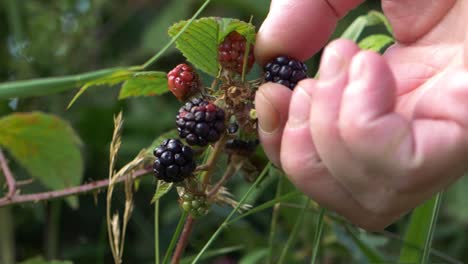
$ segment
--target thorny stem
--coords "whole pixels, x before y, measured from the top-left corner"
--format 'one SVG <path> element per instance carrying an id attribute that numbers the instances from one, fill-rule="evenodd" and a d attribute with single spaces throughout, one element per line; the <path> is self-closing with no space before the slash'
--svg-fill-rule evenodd
<path id="1" fill-rule="evenodd" d="M 2 199 L 0 199 L 0 208 L 1 206 L 1 202 L 5 199 L 7 200 L 11 199 L 15 196 L 16 190 L 16 182 L 10 169 L 8 165 L 7 159 L 5 157 L 2 151 L 0 149 L 0 164 L 1 170 L 2 170 L 6 180 L 8 188 L 8 192 L 6 196 Z"/>
<path id="2" fill-rule="evenodd" d="M 86 193 L 108 187 L 109 185 L 109 179 L 104 180 L 96 181 L 88 183 L 83 185 L 56 191 L 52 191 L 32 194 L 16 195 L 9 197 L 6 196 L 0 199 L 0 207 L 16 204 L 30 202 L 34 202 L 45 201 L 53 199 L 62 198 L 68 196 Z M 132 176 L 133 180 L 139 178 L 148 174 L 152 172 L 152 168 L 146 168 L 135 171 Z M 117 179 L 112 182 L 116 183 L 120 183 L 126 180 L 127 176 L 123 175 Z"/>
<path id="3" fill-rule="evenodd" d="M 183 230 L 180 237 L 171 262 L 171 264 L 179 264 L 180 260 L 187 245 L 188 241 L 189 238 L 193 228 L 194 219 L 190 214 L 187 218 L 183 228 Z"/>
<path id="4" fill-rule="evenodd" d="M 216 195 L 219 190 L 233 175 L 237 173 L 238 170 L 242 167 L 243 163 L 242 161 L 240 164 L 235 165 L 231 162 L 230 162 L 224 174 L 221 179 L 217 182 L 215 186 L 211 189 L 209 191 L 207 194 L 207 197 L 210 198 Z"/>
<path id="5" fill-rule="evenodd" d="M 224 135 L 215 145 L 208 160 L 206 164 L 206 169 L 202 176 L 203 185 L 206 186 L 209 184 L 216 162 L 222 152 L 221 150 L 223 149 L 225 142 L 226 138 Z"/>

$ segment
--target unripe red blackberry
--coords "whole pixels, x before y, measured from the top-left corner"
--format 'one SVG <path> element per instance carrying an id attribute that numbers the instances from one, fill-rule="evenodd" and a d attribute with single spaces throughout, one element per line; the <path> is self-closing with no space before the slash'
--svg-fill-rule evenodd
<path id="1" fill-rule="evenodd" d="M 225 111 L 212 103 L 198 98 L 195 98 L 188 102 L 182 107 L 180 108 L 179 113 L 176 118 L 177 129 L 181 138 L 184 138 L 189 145 L 205 146 L 209 143 L 213 143 L 219 140 L 221 136 L 225 131 Z"/>
<path id="2" fill-rule="evenodd" d="M 181 101 L 185 100 L 189 97 L 193 95 L 199 90 L 200 82 L 198 74 L 193 70 L 193 68 L 186 64 L 179 64 L 172 70 L 167 74 L 169 90 Z"/>
<path id="3" fill-rule="evenodd" d="M 205 195 L 201 195 L 188 193 L 184 193 L 180 198 L 180 204 L 184 211 L 188 212 L 191 216 L 195 218 L 203 216 L 207 214 L 209 210 L 210 206 Z"/>
<path id="4" fill-rule="evenodd" d="M 242 74 L 244 62 L 244 56 L 246 49 L 247 42 L 246 38 L 237 32 L 233 31 L 227 35 L 223 42 L 218 46 L 218 59 L 220 63 L 223 68 L 237 73 Z M 255 60 L 253 51 L 255 47 L 251 44 L 249 49 L 249 53 L 247 59 L 246 74 L 250 71 L 253 65 Z"/>
<path id="5" fill-rule="evenodd" d="M 300 61 L 287 56 L 279 56 L 274 59 L 265 65 L 264 70 L 264 78 L 266 82 L 274 82 L 285 86 L 291 89 L 295 89 L 294 88 L 300 80 L 307 78 L 307 67 L 304 63 Z"/>
<path id="6" fill-rule="evenodd" d="M 153 166 L 153 170 L 156 177 L 157 178 L 166 182 L 180 182 L 191 176 L 196 166 L 193 156 L 193 151 L 190 146 L 186 146 L 178 139 L 165 139 L 160 146 L 155 149 L 153 153 L 156 158 Z"/>

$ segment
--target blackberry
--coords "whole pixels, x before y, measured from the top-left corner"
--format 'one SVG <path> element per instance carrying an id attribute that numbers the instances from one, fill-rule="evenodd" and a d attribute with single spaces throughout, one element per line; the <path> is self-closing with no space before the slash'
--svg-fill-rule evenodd
<path id="1" fill-rule="evenodd" d="M 210 206 L 205 195 L 194 194 L 188 193 L 184 193 L 180 198 L 180 203 L 182 208 L 186 211 L 193 217 L 195 218 L 200 217 L 207 214 L 209 210 Z"/>
<path id="2" fill-rule="evenodd" d="M 233 31 L 227 35 L 223 42 L 218 46 L 218 59 L 220 63 L 223 68 L 237 73 L 242 74 L 244 62 L 244 56 L 246 49 L 247 42 L 246 38 L 237 32 Z M 253 65 L 255 60 L 253 52 L 254 48 L 252 44 L 251 44 L 249 49 L 249 53 L 247 59 L 246 74 L 250 71 Z"/>
<path id="3" fill-rule="evenodd" d="M 304 63 L 300 61 L 287 56 L 279 56 L 274 59 L 265 65 L 264 70 L 264 78 L 266 82 L 272 82 L 284 85 L 292 90 L 297 84 L 301 80 L 307 78 L 307 67 Z"/>
<path id="4" fill-rule="evenodd" d="M 198 98 L 195 98 L 190 101 L 180 108 L 179 113 L 176 118 L 177 129 L 181 138 L 185 138 L 186 142 L 190 145 L 206 146 L 209 143 L 213 143 L 219 140 L 225 129 L 225 111 L 212 103 Z"/>
<path id="5" fill-rule="evenodd" d="M 230 139 L 226 141 L 225 148 L 227 153 L 230 154 L 235 154 L 243 156 L 248 156 L 254 152 L 259 142 L 258 140 L 247 140 L 249 141 L 238 139 Z"/>
<path id="6" fill-rule="evenodd" d="M 191 176 L 196 166 L 193 156 L 193 151 L 190 146 L 186 146 L 178 139 L 165 139 L 160 146 L 155 149 L 153 153 L 156 158 L 153 167 L 153 171 L 156 177 L 157 178 L 166 182 L 180 182 Z"/>
<path id="7" fill-rule="evenodd" d="M 172 70 L 167 74 L 168 80 L 168 85 L 169 89 L 180 101 L 184 101 L 189 97 L 193 95 L 199 90 L 200 82 L 198 74 L 193 70 L 193 68 L 186 64 L 179 64 Z"/>

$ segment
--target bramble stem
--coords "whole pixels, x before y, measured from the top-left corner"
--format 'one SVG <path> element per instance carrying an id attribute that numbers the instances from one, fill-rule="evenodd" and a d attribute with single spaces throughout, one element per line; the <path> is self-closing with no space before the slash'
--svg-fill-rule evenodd
<path id="1" fill-rule="evenodd" d="M 188 241 L 189 238 L 193 228 L 194 219 L 193 217 L 189 215 L 184 225 L 183 230 L 180 237 L 171 262 L 171 264 L 179 264 L 180 260 L 187 245 Z"/>
<path id="2" fill-rule="evenodd" d="M 8 162 L 4 155 L 2 151 L 0 149 L 0 166 L 6 180 L 8 188 L 8 192 L 5 198 L 8 199 L 12 198 L 15 195 L 16 191 L 16 182 L 10 169 L 8 165 Z M 0 199 L 1 202 L 4 199 Z M 1 204 L 0 202 L 0 206 L 1 208 Z"/>
<path id="3" fill-rule="evenodd" d="M 222 152 L 221 150 L 223 149 L 225 142 L 226 138 L 227 137 L 223 136 L 222 137 L 214 146 L 214 147 L 206 164 L 205 170 L 203 174 L 202 175 L 202 181 L 205 188 L 209 183 L 217 160 Z"/>
<path id="4" fill-rule="evenodd" d="M 224 174 L 220 180 L 216 183 L 216 185 L 211 188 L 207 194 L 207 197 L 210 198 L 216 195 L 220 188 L 224 186 L 224 185 L 231 177 L 237 173 L 242 166 L 243 164 L 243 162 L 242 162 L 236 166 L 231 162 L 230 162 Z"/>
<path id="5" fill-rule="evenodd" d="M 61 190 L 52 191 L 32 194 L 16 195 L 9 197 L 6 196 L 0 199 L 0 207 L 16 204 L 24 203 L 29 202 L 34 202 L 45 201 L 54 199 L 61 198 L 73 195 L 81 194 L 108 187 L 109 183 L 108 179 L 97 181 L 92 182 L 79 186 L 68 188 Z M 152 168 L 146 168 L 135 171 L 132 176 L 133 180 L 139 178 L 148 174 L 152 172 Z M 127 176 L 123 175 L 114 181 L 114 183 L 120 183 L 126 180 Z"/>

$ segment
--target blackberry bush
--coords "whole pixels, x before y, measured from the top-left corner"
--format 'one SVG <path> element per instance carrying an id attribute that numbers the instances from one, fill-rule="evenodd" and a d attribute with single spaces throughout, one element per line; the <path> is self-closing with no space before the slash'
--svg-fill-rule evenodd
<path id="1" fill-rule="evenodd" d="M 244 63 L 244 55 L 246 51 L 247 42 L 246 38 L 237 32 L 235 31 L 230 33 L 218 47 L 218 59 L 222 67 L 227 70 L 242 74 Z M 247 58 L 246 73 L 250 71 L 255 61 L 253 50 L 255 46 L 250 45 L 249 49 L 249 53 Z"/>
<path id="2" fill-rule="evenodd" d="M 153 169 L 154 173 L 157 178 L 166 182 L 180 182 L 191 176 L 196 166 L 193 157 L 193 152 L 190 146 L 185 146 L 179 139 L 167 139 L 162 142 L 162 144 L 154 150 L 154 155 L 156 158 L 154 162 Z"/>
<path id="3" fill-rule="evenodd" d="M 224 110 L 220 108 L 213 103 L 199 98 L 196 98 L 186 103 L 183 107 L 181 107 L 176 118 L 177 129 L 180 137 L 185 139 L 188 144 L 191 145 L 205 146 L 209 143 L 213 143 L 219 140 L 221 136 L 225 131 L 225 114 Z"/>
<path id="4" fill-rule="evenodd" d="M 281 84 L 291 89 L 294 89 L 298 82 L 306 78 L 307 78 L 307 66 L 302 62 L 298 60 L 292 58 L 288 56 L 279 56 L 274 59 L 265 65 L 264 70 L 264 78 L 266 82 L 272 82 L 276 83 Z"/>

